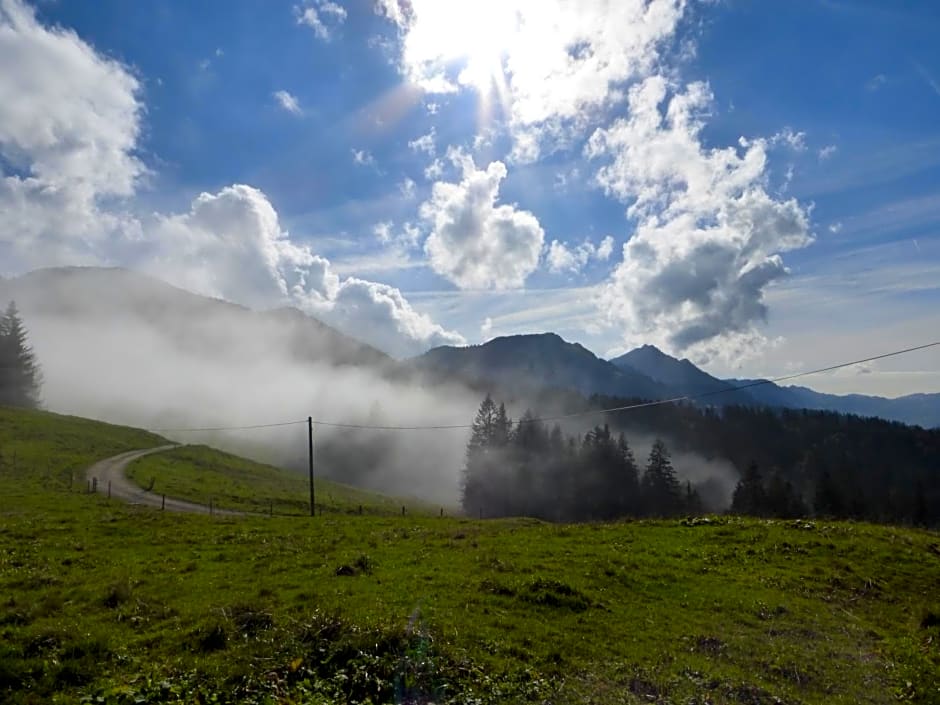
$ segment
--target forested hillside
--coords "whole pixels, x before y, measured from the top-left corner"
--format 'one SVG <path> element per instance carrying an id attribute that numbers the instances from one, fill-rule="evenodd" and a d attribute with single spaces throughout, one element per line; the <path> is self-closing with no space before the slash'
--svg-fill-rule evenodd
<path id="1" fill-rule="evenodd" d="M 732 499 L 734 512 L 764 516 L 793 517 L 807 515 L 922 525 L 940 524 L 940 431 L 830 412 L 742 407 L 708 408 L 668 404 L 593 415 L 601 423 L 585 433 L 565 433 L 559 424 L 548 426 L 529 411 L 516 422 L 508 418 L 504 407 L 487 398 L 480 407 L 468 447 L 463 486 L 463 505 L 468 513 L 493 516 L 522 514 L 557 520 L 589 520 L 633 516 L 665 516 L 696 513 L 708 507 L 712 478 L 682 481 L 682 468 L 673 468 L 669 452 L 698 455 L 703 463 L 724 460 L 733 465 L 739 480 Z M 586 402 L 566 401 L 572 413 L 630 405 L 632 400 L 595 396 Z M 647 458 L 635 457 L 631 439 L 656 439 Z"/>

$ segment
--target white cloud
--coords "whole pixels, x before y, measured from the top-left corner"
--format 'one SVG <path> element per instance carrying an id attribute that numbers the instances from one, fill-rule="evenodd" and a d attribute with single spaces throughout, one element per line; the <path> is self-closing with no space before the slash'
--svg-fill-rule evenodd
<path id="1" fill-rule="evenodd" d="M 97 54 L 71 30 L 44 27 L 38 23 L 31 8 L 15 0 L 0 1 L 0 148 L 0 267 L 8 273 L 66 259 L 78 264 L 108 259 L 102 250 L 111 237 L 125 233 L 134 238 L 134 227 L 122 216 L 102 209 L 102 202 L 131 196 L 147 170 L 135 154 L 143 109 L 138 100 L 139 82 L 122 64 Z"/>
<path id="2" fill-rule="evenodd" d="M 344 328 L 361 339 L 371 343 L 397 357 L 413 356 L 433 347 L 443 345 L 463 345 L 467 342 L 460 334 L 445 329 L 433 322 L 429 316 L 416 311 L 398 289 L 388 285 L 350 277 L 343 281 L 329 311 L 325 315 L 326 320 L 341 322 Z"/>
<path id="3" fill-rule="evenodd" d="M 373 233 L 379 241 L 380 243 L 385 244 L 389 242 L 392 238 L 392 231 L 393 223 L 389 221 L 383 221 L 373 226 Z"/>
<path id="4" fill-rule="evenodd" d="M 464 0 L 444 3 L 439 0 L 378 0 L 376 8 L 398 27 L 401 37 L 400 70 L 410 81 L 432 95 L 455 92 L 469 86 L 500 98 L 506 108 L 515 143 L 514 156 L 522 161 L 535 159 L 547 143 L 564 142 L 571 130 L 584 127 L 593 112 L 619 99 L 624 83 L 647 75 L 657 64 L 661 47 L 673 37 L 686 5 L 686 0 L 586 0 L 577 3 L 555 0 L 534 3 L 529 0 Z"/>
<path id="5" fill-rule="evenodd" d="M 414 198 L 415 194 L 416 183 L 410 178 L 406 177 L 403 181 L 399 183 L 399 190 L 402 196 L 407 199 L 411 199 Z"/>
<path id="6" fill-rule="evenodd" d="M 492 329 L 493 325 L 491 317 L 486 317 L 483 323 L 481 324 L 480 329 L 481 338 L 485 341 L 489 339 Z"/>
<path id="7" fill-rule="evenodd" d="M 548 252 L 547 259 L 550 271 L 558 273 L 563 271 L 578 272 L 582 269 L 589 259 L 590 254 L 586 249 L 580 248 L 573 250 L 569 249 L 566 244 L 554 239 L 550 245 Z"/>
<path id="8" fill-rule="evenodd" d="M 707 85 L 695 82 L 680 90 L 658 75 L 636 85 L 629 91 L 629 116 L 593 133 L 586 150 L 589 157 L 609 159 L 597 172 L 598 183 L 609 194 L 629 204 L 627 215 L 636 221 L 636 231 L 624 247 L 624 258 L 608 282 L 600 304 L 612 323 L 622 326 L 625 343 L 653 342 L 678 351 L 687 351 L 701 359 L 719 352 L 730 353 L 753 346 L 763 340 L 756 326 L 767 316 L 763 296 L 767 286 L 788 274 L 779 254 L 811 243 L 807 212 L 794 200 L 775 200 L 766 191 L 767 140 L 740 140 L 737 147 L 705 148 L 699 138 L 712 97 Z"/>
<path id="9" fill-rule="evenodd" d="M 442 160 L 437 158 L 424 169 L 424 175 L 426 179 L 430 181 L 438 179 L 443 175 L 444 168 L 444 164 Z"/>
<path id="10" fill-rule="evenodd" d="M 818 152 L 818 158 L 820 161 L 824 161 L 830 158 L 837 152 L 838 148 L 836 145 L 832 144 L 833 145 L 827 145 L 821 148 Z"/>
<path id="11" fill-rule="evenodd" d="M 837 234 L 842 231 L 843 227 L 844 227 L 842 222 L 834 222 L 828 226 L 828 230 L 833 234 Z"/>
<path id="12" fill-rule="evenodd" d="M 613 245 L 613 239 L 610 235 L 602 240 L 600 245 L 596 246 L 590 241 L 586 239 L 580 244 L 574 247 L 554 239 L 549 246 L 546 259 L 551 272 L 558 273 L 565 272 L 580 273 L 590 260 L 606 260 L 611 256 Z"/>
<path id="13" fill-rule="evenodd" d="M 408 142 L 409 148 L 417 152 L 423 152 L 432 157 L 436 154 L 436 132 L 433 126 L 429 132 L 415 139 Z"/>
<path id="14" fill-rule="evenodd" d="M 120 63 L 97 54 L 72 31 L 58 28 L 48 29 L 38 24 L 32 9 L 15 0 L 4 0 L 0 5 L 0 84 L 0 155 L 15 168 L 29 173 L 22 181 L 33 180 L 47 188 L 80 190 L 84 195 L 130 195 L 145 169 L 133 152 L 140 129 L 141 106 L 137 99 L 139 84 L 136 78 Z"/>
<path id="15" fill-rule="evenodd" d="M 8 275 L 43 266 L 86 264 L 122 265 L 140 269 L 193 290 L 258 307 L 293 303 L 394 354 L 413 354 L 443 342 L 462 342 L 460 335 L 447 331 L 413 308 L 395 287 L 337 275 L 328 261 L 294 239 L 281 227 L 276 211 L 261 190 L 238 184 L 196 197 L 184 213 L 139 216 L 132 200 L 145 168 L 135 155 L 143 108 L 138 99 L 139 83 L 124 66 L 95 52 L 71 31 L 40 26 L 31 10 L 16 0 L 0 0 L 0 133 L 0 266 Z"/>
<path id="16" fill-rule="evenodd" d="M 433 270 L 463 288 L 504 288 L 522 286 L 527 276 L 537 267 L 544 238 L 543 229 L 534 215 L 513 205 L 496 205 L 500 184 L 507 174 L 506 168 L 502 162 L 494 161 L 484 170 L 477 169 L 470 156 L 455 152 L 452 157 L 462 170 L 462 180 L 458 183 L 437 182 L 433 185 L 431 198 L 421 206 L 421 216 L 432 228 L 424 247 Z"/>
<path id="17" fill-rule="evenodd" d="M 361 166 L 374 166 L 376 162 L 373 155 L 367 150 L 361 150 L 353 148 L 351 151 L 354 163 Z"/>
<path id="18" fill-rule="evenodd" d="M 396 356 L 415 355 L 434 345 L 462 343 L 463 337 L 436 324 L 426 315 L 415 310 L 397 288 L 355 277 L 341 278 L 327 259 L 313 253 L 308 246 L 296 243 L 280 225 L 278 215 L 264 193 L 247 185 L 232 185 L 215 194 L 203 193 L 194 200 L 188 213 L 158 217 L 152 226 L 147 227 L 146 239 L 137 250 L 133 265 L 193 291 L 262 308 L 292 304 Z M 385 224 L 378 225 L 377 235 L 386 232 Z"/>
<path id="19" fill-rule="evenodd" d="M 311 28 L 316 36 L 323 40 L 328 40 L 331 35 L 331 26 L 341 25 L 347 17 L 346 9 L 339 4 L 326 0 L 315 0 L 304 5 L 298 5 L 293 8 L 297 19 L 297 23 L 305 25 Z"/>
<path id="20" fill-rule="evenodd" d="M 771 142 L 786 145 L 792 150 L 800 152 L 805 151 L 806 147 L 805 136 L 805 132 L 797 132 L 788 126 L 771 138 Z"/>
<path id="21" fill-rule="evenodd" d="M 281 107 L 288 112 L 297 115 L 301 115 L 303 111 L 296 96 L 285 90 L 278 90 L 273 95 Z"/>

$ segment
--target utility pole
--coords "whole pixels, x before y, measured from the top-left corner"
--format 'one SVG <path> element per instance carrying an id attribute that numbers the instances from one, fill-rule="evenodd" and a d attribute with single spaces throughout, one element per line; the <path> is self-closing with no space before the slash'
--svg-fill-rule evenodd
<path id="1" fill-rule="evenodd" d="M 313 442 L 313 424 L 312 417 L 308 416 L 308 463 L 309 471 L 310 493 L 310 513 L 311 517 L 315 517 L 315 500 L 314 477 Z"/>

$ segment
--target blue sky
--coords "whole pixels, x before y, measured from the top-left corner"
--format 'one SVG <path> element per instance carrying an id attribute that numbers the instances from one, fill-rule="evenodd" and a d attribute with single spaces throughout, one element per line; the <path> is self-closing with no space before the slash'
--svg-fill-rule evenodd
<path id="1" fill-rule="evenodd" d="M 1 79 L 0 124 L 1 212 L 5 212 L 2 274 L 59 264 L 117 264 L 138 268 L 191 289 L 258 307 L 291 304 L 403 357 L 441 343 L 481 342 L 494 335 L 553 330 L 606 356 L 649 341 L 722 375 L 781 374 L 940 338 L 940 8 L 933 2 L 796 1 L 769 5 L 739 1 L 649 0 L 602 2 L 329 0 L 130 3 L 114 0 L 85 3 L 0 1 L 0 57 L 20 72 Z M 809 381 L 816 389 L 892 394 L 940 390 L 940 353 L 928 352 Z"/>

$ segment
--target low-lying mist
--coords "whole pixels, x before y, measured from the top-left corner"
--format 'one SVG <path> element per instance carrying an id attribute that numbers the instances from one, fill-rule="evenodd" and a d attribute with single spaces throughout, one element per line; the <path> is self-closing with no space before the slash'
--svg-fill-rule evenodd
<path id="1" fill-rule="evenodd" d="M 456 382 L 421 384 L 395 370 L 395 364 L 374 351 L 356 351 L 349 340 L 295 313 L 259 314 L 227 303 L 201 298 L 142 278 L 140 284 L 123 272 L 119 289 L 78 279 L 67 286 L 28 286 L 1 293 L 17 299 L 44 374 L 43 403 L 49 410 L 155 430 L 182 443 L 205 443 L 287 468 L 306 470 L 307 432 L 305 424 L 247 430 L 190 432 L 172 429 L 211 428 L 303 421 L 311 415 L 316 421 L 391 426 L 471 424 L 482 395 Z M 367 431 L 319 425 L 315 426 L 316 474 L 392 494 L 417 497 L 449 506 L 457 504 L 469 430 Z M 727 462 L 706 460 L 691 454 L 674 453 L 673 461 L 680 478 L 696 485 L 709 510 L 727 508 L 737 474 Z M 643 468 L 652 438 L 628 436 L 639 466 Z M 589 417 L 566 432 L 582 434 L 598 419 Z M 517 399 L 510 409 L 518 418 L 525 404 Z M 379 364 L 361 364 L 363 356 Z"/>

